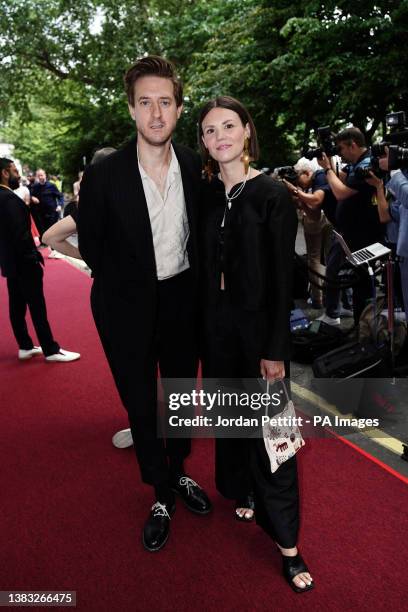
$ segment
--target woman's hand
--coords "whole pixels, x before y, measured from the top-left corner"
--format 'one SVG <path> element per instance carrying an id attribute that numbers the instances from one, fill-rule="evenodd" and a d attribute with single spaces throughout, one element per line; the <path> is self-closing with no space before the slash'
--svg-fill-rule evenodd
<path id="1" fill-rule="evenodd" d="M 276 361 L 261 359 L 260 365 L 260 369 L 261 375 L 263 379 L 272 382 L 277 379 L 283 379 L 285 376 L 285 369 L 283 361 Z"/>

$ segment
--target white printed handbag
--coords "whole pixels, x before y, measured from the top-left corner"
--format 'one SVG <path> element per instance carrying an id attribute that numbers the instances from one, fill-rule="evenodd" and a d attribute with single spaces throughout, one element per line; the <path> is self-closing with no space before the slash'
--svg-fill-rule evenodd
<path id="1" fill-rule="evenodd" d="M 290 398 L 284 380 L 279 380 L 276 384 L 281 383 L 286 401 L 285 406 L 281 412 L 272 416 L 274 424 L 270 422 L 263 425 L 263 435 L 265 446 L 270 462 L 272 474 L 276 471 L 280 465 L 295 455 L 295 454 L 305 443 L 295 419 L 296 415 L 293 402 Z M 267 382 L 266 394 L 270 395 L 269 386 L 269 382 Z"/>

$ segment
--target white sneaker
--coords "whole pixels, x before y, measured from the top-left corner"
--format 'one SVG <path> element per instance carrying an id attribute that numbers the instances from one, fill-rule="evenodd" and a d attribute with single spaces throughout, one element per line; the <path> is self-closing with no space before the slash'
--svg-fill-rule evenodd
<path id="1" fill-rule="evenodd" d="M 329 315 L 324 314 L 319 317 L 315 320 L 321 321 L 329 325 L 336 326 L 340 326 L 340 317 L 334 318 L 327 316 Z"/>
<path id="2" fill-rule="evenodd" d="M 353 317 L 353 311 L 350 309 L 344 308 L 343 305 L 340 309 L 339 316 L 342 318 Z"/>
<path id="3" fill-rule="evenodd" d="M 112 442 L 115 447 L 120 449 L 127 448 L 133 445 L 133 440 L 130 428 L 118 431 L 112 438 Z"/>
<path id="4" fill-rule="evenodd" d="M 35 346 L 33 348 L 28 350 L 20 349 L 19 348 L 18 354 L 18 358 L 21 360 L 26 360 L 31 358 L 34 356 L 39 355 L 43 353 L 41 347 Z"/>
<path id="5" fill-rule="evenodd" d="M 53 362 L 68 362 L 77 360 L 81 357 L 79 353 L 67 351 L 63 349 L 60 349 L 58 353 L 50 355 L 45 357 L 46 361 Z"/>

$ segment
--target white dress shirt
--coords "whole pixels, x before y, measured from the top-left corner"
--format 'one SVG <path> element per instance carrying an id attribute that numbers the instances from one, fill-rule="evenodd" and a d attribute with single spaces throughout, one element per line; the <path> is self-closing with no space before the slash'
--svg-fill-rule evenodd
<path id="1" fill-rule="evenodd" d="M 171 145 L 171 159 L 166 180 L 163 198 L 155 183 L 149 176 L 141 165 L 138 151 L 138 164 L 148 209 L 152 231 L 158 281 L 163 280 L 176 275 L 189 268 L 187 248 L 187 243 L 189 236 L 189 227 L 187 215 L 180 167 L 173 148 Z"/>

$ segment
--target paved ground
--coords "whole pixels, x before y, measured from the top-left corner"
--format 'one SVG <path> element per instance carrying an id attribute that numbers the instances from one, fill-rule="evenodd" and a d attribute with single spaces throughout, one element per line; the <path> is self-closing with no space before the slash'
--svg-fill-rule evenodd
<path id="1" fill-rule="evenodd" d="M 349 389 L 351 393 L 349 415 L 342 414 L 334 403 L 326 401 L 322 396 L 322 390 L 316 386 L 316 379 L 314 379 L 311 366 L 293 362 L 291 362 L 291 377 L 297 406 L 308 415 L 329 415 L 333 422 L 335 416 L 344 418 L 353 416 L 353 411 L 359 408 L 359 413 L 366 418 L 379 418 L 379 426 L 361 431 L 355 428 L 337 428 L 337 433 L 344 436 L 362 449 L 379 459 L 403 475 L 408 477 L 408 462 L 402 460 L 403 443 L 408 444 L 408 378 L 390 379 L 377 379 L 367 380 L 364 389 Z M 306 250 L 302 227 L 300 223 L 296 243 L 296 252 L 300 255 L 304 254 Z M 297 306 L 303 309 L 311 320 L 319 316 L 324 312 L 311 309 L 305 302 L 297 301 Z M 344 412 L 346 403 L 344 399 L 346 390 L 342 386 L 340 381 L 338 393 L 333 394 L 339 398 L 340 406 Z M 345 331 L 351 328 L 353 324 L 352 319 L 342 319 L 341 328 Z M 356 401 L 357 396 L 361 396 L 361 402 Z"/>

